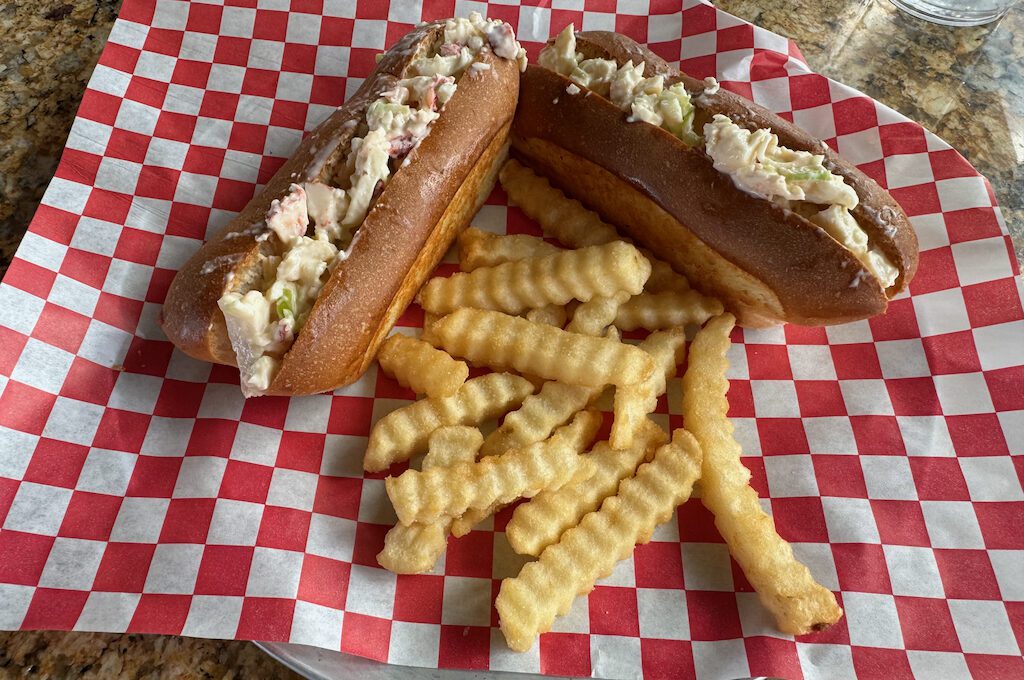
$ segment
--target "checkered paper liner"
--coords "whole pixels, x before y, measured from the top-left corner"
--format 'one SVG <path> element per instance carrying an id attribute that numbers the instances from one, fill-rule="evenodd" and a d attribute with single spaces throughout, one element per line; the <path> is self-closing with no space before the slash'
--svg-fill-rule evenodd
<path id="1" fill-rule="evenodd" d="M 80 106 L 62 161 L 0 290 L 0 628 L 144 632 L 301 643 L 411 665 L 621 677 L 979 677 L 1024 677 L 1024 315 L 1017 264 L 990 187 L 964 159 L 940 140 L 888 108 L 810 71 L 792 42 L 694 0 L 562 0 L 553 7 L 426 0 L 388 4 L 361 0 L 241 0 L 220 4 L 126 0 Z M 433 574 L 398 577 L 377 567 L 375 556 L 393 519 L 380 475 L 362 475 L 361 458 L 372 421 L 413 397 L 373 367 L 358 383 L 327 396 L 242 400 L 236 370 L 195 362 L 172 348 L 157 326 L 160 305 L 175 271 L 205 238 L 229 221 L 312 128 L 352 93 L 373 67 L 375 54 L 420 21 L 475 10 L 509 21 L 532 54 L 563 25 L 624 31 L 697 77 L 712 76 L 818 135 L 890 190 L 910 216 L 923 248 L 918 277 L 883 317 L 827 329 L 787 327 L 737 332 L 731 354 L 731 413 L 755 486 L 798 556 L 840 600 L 847 616 L 829 631 L 796 639 L 777 633 L 699 502 L 690 502 L 524 655 L 505 648 L 491 604 L 499 583 L 519 566 L 501 532 L 509 514 L 454 542 Z M 538 233 L 497 189 L 474 223 L 498 231 Z M 678 382 L 655 416 L 665 426 L 680 426 Z M 423 314 L 413 307 L 399 325 L 419 328 Z"/>

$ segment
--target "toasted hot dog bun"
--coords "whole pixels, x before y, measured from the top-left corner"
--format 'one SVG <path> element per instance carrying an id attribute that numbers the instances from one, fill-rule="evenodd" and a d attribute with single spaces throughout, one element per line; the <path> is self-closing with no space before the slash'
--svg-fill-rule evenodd
<path id="1" fill-rule="evenodd" d="M 424 137 L 384 184 L 351 241 L 347 257 L 340 259 L 324 283 L 308 316 L 262 394 L 299 395 L 327 391 L 354 381 L 364 372 L 393 325 L 459 233 L 468 224 L 494 186 L 497 172 L 507 155 L 510 126 L 518 95 L 519 69 L 515 59 L 502 58 L 485 48 L 457 79 L 457 87 Z M 410 64 L 443 41 L 444 21 L 418 26 L 387 52 L 357 92 L 302 141 L 295 153 L 232 222 L 202 246 L 180 270 L 168 291 L 162 314 L 163 329 L 175 345 L 194 358 L 222 364 L 240 365 L 218 302 L 227 292 L 244 292 L 261 284 L 263 261 L 281 251 L 275 236 L 268 234 L 267 215 L 273 201 L 286 195 L 293 183 L 319 181 L 327 184 L 348 155 L 352 139 L 361 132 L 369 105 L 409 74 Z"/>
<path id="2" fill-rule="evenodd" d="M 705 93 L 706 84 L 679 72 L 647 49 L 621 34 L 596 31 L 576 33 L 576 50 L 584 57 L 645 64 L 643 76 L 664 75 L 665 87 L 682 82 L 696 108 L 692 128 L 698 135 L 716 113 L 749 130 L 770 128 L 782 146 L 824 156 L 824 166 L 855 190 L 860 203 L 850 213 L 875 247 L 900 271 L 894 282 L 887 288 L 854 254 L 806 218 L 738 188 L 729 175 L 716 170 L 702 143 L 690 147 L 666 129 L 644 122 L 628 122 L 629 114 L 606 98 L 579 87 L 568 78 L 542 66 L 530 65 L 522 78 L 519 106 L 513 126 L 513 154 L 685 274 L 696 288 L 723 301 L 745 326 L 765 326 L 783 322 L 811 325 L 836 324 L 884 313 L 889 299 L 907 286 L 917 267 L 917 239 L 902 209 L 884 189 L 817 139 L 764 108 L 724 89 Z"/>

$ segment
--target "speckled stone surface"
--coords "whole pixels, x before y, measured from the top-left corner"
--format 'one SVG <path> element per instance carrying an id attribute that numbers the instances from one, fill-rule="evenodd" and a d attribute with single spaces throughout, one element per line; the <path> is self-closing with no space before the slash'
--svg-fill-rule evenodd
<path id="1" fill-rule="evenodd" d="M 961 151 L 990 180 L 1014 238 L 1018 258 L 1024 261 L 1024 6 L 1019 6 L 998 24 L 969 30 L 938 27 L 900 14 L 885 0 L 718 0 L 718 7 L 796 40 L 813 69 L 858 89 L 928 127 Z M 0 2 L 0 100 L 0 275 L 5 270 L 54 169 L 83 90 L 120 4 L 113 0 L 23 0 Z M 248 643 L 131 635 L 20 632 L 0 634 L 0 678 L 174 678 L 297 677 Z"/>

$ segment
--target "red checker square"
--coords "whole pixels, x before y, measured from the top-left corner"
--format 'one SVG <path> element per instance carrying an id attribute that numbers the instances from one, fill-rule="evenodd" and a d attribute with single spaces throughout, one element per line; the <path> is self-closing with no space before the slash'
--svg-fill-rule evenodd
<path id="1" fill-rule="evenodd" d="M 717 71 L 717 59 L 715 54 L 683 59 L 680 61 L 680 69 L 684 72 L 691 75 L 696 78 L 701 78 L 715 75 Z M 726 90 L 735 91 L 732 83 L 719 82 Z"/>
<path id="2" fill-rule="evenodd" d="M 130 333 L 136 331 L 143 309 L 143 302 L 139 300 L 134 300 L 105 292 L 101 292 L 94 312 L 94 318 L 115 327 Z"/>
<path id="3" fill-rule="evenodd" d="M 351 45 L 353 32 L 354 22 L 352 18 L 322 16 L 318 44 L 326 46 L 340 46 L 347 47 Z M 432 15 L 428 16 L 452 16 L 442 14 Z"/>
<path id="4" fill-rule="evenodd" d="M 290 11 L 295 12 L 314 14 L 318 15 L 323 13 L 323 0 L 293 0 L 290 6 Z"/>
<path id="5" fill-rule="evenodd" d="M 0 396 L 0 425 L 15 430 L 32 434 L 41 434 L 44 428 L 57 396 L 55 396 L 11 379 Z"/>
<path id="6" fill-rule="evenodd" d="M 909 297 L 893 301 L 889 303 L 886 313 L 874 317 L 869 320 L 872 335 L 875 341 L 904 339 L 920 337 L 915 310 Z"/>
<path id="7" fill-rule="evenodd" d="M 952 416 L 947 416 L 946 421 L 954 448 L 959 456 L 981 456 L 1004 455 L 1009 454 L 1006 439 L 1002 432 L 997 414 L 993 413 Z"/>
<path id="8" fill-rule="evenodd" d="M 154 130 L 155 137 L 188 143 L 191 139 L 196 125 L 197 116 L 168 111 L 160 111 Z"/>
<path id="9" fill-rule="evenodd" d="M 831 100 L 828 81 L 825 77 L 817 74 L 795 75 L 789 79 L 790 96 L 793 110 L 797 110 L 815 107 L 830 103 Z"/>
<path id="10" fill-rule="evenodd" d="M 218 175 L 223 164 L 226 150 L 203 146 L 193 145 L 188 149 L 183 165 L 183 170 L 190 173 L 214 176 Z"/>
<path id="11" fill-rule="evenodd" d="M 544 235 L 538 224 L 528 217 L 517 207 L 510 207 L 507 213 L 507 233 L 511 235 L 518 234 L 526 234 L 540 237 Z M 445 270 L 444 275 L 448 275 L 450 272 Z M 439 272 L 435 271 L 435 275 L 441 275 Z M 560 244 L 556 240 L 555 245 Z"/>
<path id="12" fill-rule="evenodd" d="M 227 146 L 231 149 L 259 154 L 263 153 L 266 138 L 267 130 L 266 126 L 235 121 L 232 126 Z"/>
<path id="13" fill-rule="evenodd" d="M 887 564 L 882 546 L 871 544 L 844 543 L 831 545 L 836 566 L 840 590 L 845 591 L 891 594 L 892 588 L 889 577 Z"/>
<path id="14" fill-rule="evenodd" d="M 182 85 L 200 89 L 204 89 L 207 85 L 211 71 L 212 64 L 206 62 L 184 59 L 178 59 L 171 77 L 171 82 Z"/>
<path id="15" fill-rule="evenodd" d="M 198 572 L 194 593 L 198 595 L 243 596 L 246 590 L 254 548 L 247 546 L 206 545 L 204 549 Z"/>
<path id="16" fill-rule="evenodd" d="M 828 535 L 820 497 L 799 497 L 797 498 L 775 498 L 771 500 L 773 514 L 779 534 L 789 542 L 807 542 L 828 543 Z"/>
<path id="17" fill-rule="evenodd" d="M 949 289 L 959 286 L 959 281 L 951 249 L 946 247 L 920 252 L 918 273 L 910 284 L 910 290 L 913 295 L 920 295 L 926 293 Z M 900 302 L 910 303 L 910 299 L 905 299 Z M 889 303 L 891 308 L 893 303 Z"/>
<path id="18" fill-rule="evenodd" d="M 289 469 L 315 473 L 319 472 L 324 452 L 326 436 L 322 434 L 284 431 L 282 435 L 275 466 Z"/>
<path id="19" fill-rule="evenodd" d="M 905 650 L 900 650 L 853 646 L 851 648 L 852 658 L 857 677 L 865 678 L 874 677 L 890 680 L 914 680 L 914 675 Z"/>
<path id="20" fill-rule="evenodd" d="M 839 382 L 829 380 L 812 381 L 808 380 L 799 380 L 794 382 L 800 409 L 801 416 L 806 417 L 831 416 L 844 416 L 847 412 Z"/>
<path id="21" fill-rule="evenodd" d="M 354 520 L 358 520 L 359 507 L 362 488 L 362 480 L 357 478 L 335 477 L 319 477 L 313 507 L 313 512 Z"/>
<path id="22" fill-rule="evenodd" d="M 749 485 L 762 497 L 770 496 L 768 488 L 766 471 L 763 457 L 759 456 L 744 456 L 740 459 L 743 464 L 749 471 L 751 475 Z"/>
<path id="23" fill-rule="evenodd" d="M 591 633 L 596 634 L 639 637 L 640 633 L 636 590 L 633 588 L 598 586 L 589 594 L 589 616 Z"/>
<path id="24" fill-rule="evenodd" d="M 182 458 L 168 457 L 160 457 L 140 455 L 137 460 L 126 492 L 126 496 L 135 496 L 161 498 L 169 498 L 173 491 L 182 462 Z"/>
<path id="25" fill-rule="evenodd" d="M 246 67 L 252 42 L 248 38 L 227 36 L 222 36 L 218 37 L 214 55 L 214 62 L 220 64 L 240 66 Z"/>
<path id="26" fill-rule="evenodd" d="M 159 543 L 188 543 L 201 544 L 205 542 L 214 510 L 216 500 L 209 498 L 183 498 L 181 499 L 171 499 L 159 538 Z"/>
<path id="27" fill-rule="evenodd" d="M 166 297 L 167 291 L 176 273 L 175 271 L 161 268 L 156 268 L 152 272 L 148 289 L 145 296 L 145 301 L 162 305 Z"/>
<path id="28" fill-rule="evenodd" d="M 449 542 L 447 551 L 445 572 L 449 575 L 470 577 L 491 578 L 492 574 L 493 550 L 493 532 L 475 531 L 457 540 Z"/>
<path id="29" fill-rule="evenodd" d="M 742 638 L 743 636 L 735 592 L 687 591 L 687 609 L 690 625 L 690 638 L 696 641 L 715 641 Z"/>
<path id="30" fill-rule="evenodd" d="M 134 72 L 136 65 L 141 54 L 141 50 L 112 42 L 107 42 L 100 56 L 99 63 L 112 69 L 120 71 L 129 74 Z"/>
<path id="31" fill-rule="evenodd" d="M 959 462 L 956 458 L 940 457 L 916 457 L 909 457 L 910 468 L 914 479 L 915 489 L 920 500 L 957 501 L 966 501 L 971 499 Z"/>
<path id="32" fill-rule="evenodd" d="M 81 491 L 74 491 L 58 533 L 62 537 L 105 541 L 109 538 L 122 502 L 122 497 Z"/>
<path id="33" fill-rule="evenodd" d="M 890 192 L 904 210 L 908 216 L 914 216 L 932 214 L 942 212 L 936 185 L 930 182 L 922 184 L 905 187 L 892 188 Z M 923 267 L 919 267 L 919 271 L 923 271 Z M 924 264 L 922 259 L 918 264 Z"/>
<path id="34" fill-rule="evenodd" d="M 159 234 L 144 231 L 126 227 L 121 232 L 114 254 L 115 258 L 148 265 L 155 265 L 159 254 L 163 239 Z"/>
<path id="35" fill-rule="evenodd" d="M 311 515 L 307 512 L 290 508 L 271 506 L 266 506 L 263 514 L 257 539 L 257 545 L 264 547 L 298 551 L 303 551 L 306 545 Z"/>
<path id="36" fill-rule="evenodd" d="M 763 455 L 784 455 L 804 453 L 809 453 L 809 446 L 802 420 L 797 418 L 762 418 L 757 421 L 757 427 Z"/>
<path id="37" fill-rule="evenodd" d="M 373 71 L 376 66 L 376 55 L 380 53 L 378 50 L 352 47 L 350 50 L 348 75 L 351 77 L 362 78 L 366 78 Z"/>
<path id="38" fill-rule="evenodd" d="M 987 552 L 983 550 L 934 549 L 934 554 L 947 599 L 999 600 L 1001 596 L 999 586 Z"/>
<path id="39" fill-rule="evenodd" d="M 149 544 L 111 542 L 107 544 L 93 583 L 92 589 L 96 591 L 141 593 L 146 580 L 155 549 L 155 545 Z"/>
<path id="40" fill-rule="evenodd" d="M 140 599 L 127 629 L 131 633 L 144 633 L 170 635 L 177 635 L 181 633 L 188 615 L 192 599 L 191 595 L 143 594 Z"/>
<path id="41" fill-rule="evenodd" d="M 750 380 L 792 380 L 793 376 L 789 361 L 788 351 L 785 345 L 746 344 L 745 347 L 748 360 Z"/>
<path id="42" fill-rule="evenodd" d="M 347 79 L 342 77 L 315 75 L 312 83 L 309 100 L 309 104 L 319 104 L 327 106 L 339 106 L 344 100 Z M 301 104 L 289 110 L 289 114 L 282 126 L 301 130 L 304 126 L 307 105 Z M 301 107 L 301 117 L 296 117 Z M 274 113 L 270 121 L 274 122 Z M 288 104 L 295 104 L 293 101 Z"/>
<path id="43" fill-rule="evenodd" d="M 850 416 L 850 422 L 859 454 L 864 455 L 905 455 L 905 449 L 898 423 L 895 417 L 889 416 Z"/>
<path id="44" fill-rule="evenodd" d="M 1001 680 L 1005 678 L 1019 678 L 1024 677 L 1024 657 L 1018 656 L 1006 656 L 971 654 L 964 654 L 972 678 L 976 680 Z"/>
<path id="45" fill-rule="evenodd" d="M 343 609 L 345 605 L 351 568 L 348 563 L 306 553 L 304 557 L 297 597 L 301 600 L 336 609 Z"/>
<path id="46" fill-rule="evenodd" d="M 30 630 L 34 629 L 51 630 L 72 630 L 85 605 L 89 595 L 88 591 L 80 591 L 44 588 L 37 588 L 33 595 L 24 619 L 21 625 L 23 629 Z"/>
<path id="47" fill-rule="evenodd" d="M 680 545 L 675 542 L 652 542 L 637 546 L 633 554 L 636 586 L 645 588 L 680 589 L 684 588 Z"/>
<path id="48" fill-rule="evenodd" d="M 774 78 L 787 77 L 788 73 L 785 67 L 788 60 L 787 55 L 781 54 L 776 52 L 765 50 L 755 48 L 753 57 L 750 67 L 750 77 L 752 81 L 759 81 Z"/>
<path id="49" fill-rule="evenodd" d="M 150 52 L 154 52 L 171 56 L 177 56 L 180 51 L 184 33 L 183 31 L 172 30 L 153 27 L 151 26 L 147 33 L 147 38 L 145 43 L 143 49 Z"/>
<path id="50" fill-rule="evenodd" d="M 983 326 L 1019 320 L 1024 317 L 1024 312 L 1013 278 L 1004 278 L 993 281 L 965 286 L 962 291 L 970 322 L 973 327 Z"/>
<path id="51" fill-rule="evenodd" d="M 194 3 L 189 6 L 186 30 L 192 32 L 212 34 L 215 35 L 219 33 L 223 9 L 217 6 Z"/>
<path id="52" fill-rule="evenodd" d="M 106 156 L 139 163 L 144 163 L 151 138 L 150 136 L 118 128 L 114 128 L 111 132 L 105 151 Z"/>
<path id="53" fill-rule="evenodd" d="M 575 10 L 561 9 L 552 8 L 551 11 L 549 24 L 552 30 L 551 34 L 553 35 L 562 28 L 573 22 L 576 26 L 581 26 L 583 21 L 583 12 Z M 655 14 L 653 8 L 651 8 L 648 14 Z"/>
<path id="54" fill-rule="evenodd" d="M 388 7 L 387 3 L 357 3 L 355 17 L 361 19 L 371 19 L 384 20 L 388 19 Z"/>
<path id="55" fill-rule="evenodd" d="M 828 345 L 828 337 L 824 327 L 807 327 L 787 324 L 782 327 L 788 345 Z"/>
<path id="56" fill-rule="evenodd" d="M 246 400 L 241 416 L 241 421 L 275 429 L 283 429 L 287 413 L 289 402 L 288 398 L 272 396 Z"/>
<path id="57" fill-rule="evenodd" d="M 746 654 L 750 669 L 760 675 L 781 678 L 802 678 L 800 659 L 797 653 L 796 644 L 792 641 L 763 636 L 744 639 Z"/>
<path id="58" fill-rule="evenodd" d="M 273 472 L 273 468 L 237 460 L 229 460 L 225 470 L 218 497 L 257 503 L 262 503 L 266 501 Z"/>
<path id="59" fill-rule="evenodd" d="M 204 92 L 202 104 L 200 108 L 199 115 L 208 118 L 226 120 L 232 120 L 240 98 L 238 94 L 213 90 L 208 90 Z"/>
<path id="60" fill-rule="evenodd" d="M 860 498 L 867 498 L 866 486 L 859 458 L 855 456 L 813 455 L 812 462 L 819 491 L 821 496 Z"/>
<path id="61" fill-rule="evenodd" d="M 642 44 L 647 43 L 648 29 L 648 17 L 641 15 L 631 15 L 617 14 L 615 17 L 615 31 L 621 33 L 626 34 Z"/>
<path id="62" fill-rule="evenodd" d="M 143 165 L 140 172 L 135 192 L 137 196 L 169 200 L 173 199 L 181 172 L 174 169 L 147 165 Z"/>
<path id="63" fill-rule="evenodd" d="M 946 600 L 941 599 L 896 596 L 895 602 L 906 649 L 913 650 L 961 652 L 959 641 Z"/>
<path id="64" fill-rule="evenodd" d="M 933 375 L 940 375 L 981 371 L 981 366 L 977 350 L 975 346 L 972 333 L 968 331 L 962 331 L 953 333 L 922 338 L 923 348 Z"/>
<path id="65" fill-rule="evenodd" d="M 192 429 L 189 441 L 186 447 L 186 455 L 199 456 L 213 456 L 225 458 L 229 457 L 238 425 L 236 421 L 217 419 L 197 419 Z"/>
<path id="66" fill-rule="evenodd" d="M 1024 382 L 1024 367 L 1018 366 L 986 372 L 984 375 L 990 395 L 996 410 L 1001 411 L 1019 410 L 1024 409 L 1024 390 L 1019 389 Z"/>
<path id="67" fill-rule="evenodd" d="M 283 50 L 281 70 L 306 74 L 314 72 L 316 64 L 317 46 L 291 43 L 286 43 Z"/>
<path id="68" fill-rule="evenodd" d="M 166 417 L 183 418 L 195 418 L 198 413 L 206 386 L 205 384 L 169 379 L 163 381 L 154 409 L 154 415 Z"/>
<path id="69" fill-rule="evenodd" d="M 444 576 L 428 575 L 398 575 L 396 584 L 393 619 L 403 621 L 431 624 L 440 624 L 442 620 L 442 613 L 444 582 Z"/>
<path id="70" fill-rule="evenodd" d="M 141 448 L 151 417 L 149 415 L 108 408 L 103 413 L 93 441 L 93 446 L 100 448 L 138 453 Z"/>
<path id="71" fill-rule="evenodd" d="M 841 101 L 834 102 L 832 106 L 837 135 L 849 134 L 877 127 L 878 123 L 877 114 L 874 102 L 866 97 L 855 97 Z"/>
<path id="72" fill-rule="evenodd" d="M 887 124 L 879 126 L 879 132 L 884 156 L 890 156 L 904 154 L 925 153 L 929 150 L 923 128 L 913 122 L 903 123 Z"/>
<path id="73" fill-rule="evenodd" d="M 973 505 L 982 533 L 986 547 L 990 549 L 1002 549 L 1019 550 L 1024 549 L 1024 533 L 1020 529 L 1024 524 L 1024 503 L 1016 502 L 986 502 Z"/>
<path id="74" fill-rule="evenodd" d="M 1011 627 L 1021 649 L 1024 649 L 1024 603 L 1016 602 L 1004 602 L 1004 606 L 1007 612 L 1010 622 Z"/>
<path id="75" fill-rule="evenodd" d="M 294 613 L 295 600 L 279 598 L 261 598 L 249 597 L 244 599 L 236 635 L 237 639 L 284 642 L 288 641 Z"/>
<path id="76" fill-rule="evenodd" d="M 210 208 L 205 207 L 173 202 L 170 209 L 168 220 L 167 235 L 181 236 L 200 240 L 204 240 L 206 228 L 211 212 Z M 222 179 L 218 181 L 218 188 L 227 180 Z"/>
<path id="77" fill-rule="evenodd" d="M 125 94 L 125 98 L 131 100 L 136 101 L 157 109 L 161 108 L 166 97 L 168 85 L 159 81 L 135 75 L 130 81 Z"/>
<path id="78" fill-rule="evenodd" d="M 716 52 L 725 52 L 738 49 L 749 49 L 753 47 L 754 42 L 753 33 L 754 27 L 750 24 L 740 24 L 740 25 L 728 27 L 716 32 Z"/>
<path id="79" fill-rule="evenodd" d="M 328 434 L 336 434 L 360 436 L 368 436 L 372 417 L 373 400 L 368 398 L 345 396 L 333 396 L 327 429 Z"/>
<path id="80" fill-rule="evenodd" d="M 883 159 L 866 163 L 862 163 L 857 166 L 859 169 L 884 188 L 888 187 L 885 165 Z M 833 149 L 836 143 L 832 143 Z"/>
<path id="81" fill-rule="evenodd" d="M 0 561 L 0 582 L 9 584 L 28 585 L 35 586 L 38 582 L 54 541 L 53 537 L 8 530 L 2 530 L 0 534 L 0 554 L 8 557 Z M 9 559 L 16 554 L 19 559 Z"/>
<path id="82" fill-rule="evenodd" d="M 32 230 L 39 235 L 61 244 L 69 245 L 79 220 L 79 216 L 50 206 L 40 205 L 37 209 L 31 224 Z"/>
<path id="83" fill-rule="evenodd" d="M 1001 236 L 1002 232 L 995 214 L 995 210 L 990 207 L 979 207 L 960 210 L 944 212 L 944 219 L 950 241 L 954 243 Z"/>
<path id="84" fill-rule="evenodd" d="M 941 415 L 941 405 L 938 398 L 933 379 L 929 377 L 919 378 L 890 379 L 885 382 L 896 416 Z"/>
<path id="85" fill-rule="evenodd" d="M 499 510 L 493 517 L 493 521 L 494 531 L 499 532 L 503 532 L 511 519 L 515 509 L 518 505 L 518 501 L 511 504 Z M 601 439 L 596 439 L 596 441 L 601 441 Z"/>
<path id="86" fill-rule="evenodd" d="M 253 32 L 253 38 L 278 42 L 284 42 L 286 37 L 288 20 L 288 13 L 280 11 L 273 11 L 262 9 L 256 13 Z"/>
<path id="87" fill-rule="evenodd" d="M 149 340 L 138 337 L 134 337 L 125 356 L 123 367 L 125 371 L 163 377 L 166 373 L 174 347 L 169 341 Z"/>
<path id="88" fill-rule="evenodd" d="M 412 29 L 415 27 L 410 24 L 405 24 L 393 21 L 389 21 L 386 26 L 385 41 L 385 45 L 393 45 Z M 492 16 L 489 18 L 493 19 L 496 18 Z"/>
<path id="89" fill-rule="evenodd" d="M 257 181 L 261 184 L 266 184 L 280 168 L 287 159 L 282 157 L 268 156 L 264 156 L 261 161 L 257 176 Z"/>
<path id="90" fill-rule="evenodd" d="M 915 501 L 883 500 L 871 500 L 870 502 L 881 542 L 890 545 L 901 545 L 926 547 L 930 545 L 930 541 L 920 504 Z"/>
<path id="91" fill-rule="evenodd" d="M 490 635 L 490 629 L 486 627 L 454 626 L 441 626 L 438 664 L 440 668 L 453 668 L 473 670 L 487 670 L 489 663 Z"/>
<path id="92" fill-rule="evenodd" d="M 548 633 L 540 636 L 539 643 L 540 670 L 544 675 L 586 677 L 591 676 L 591 657 L 589 636 L 581 634 L 559 633 Z"/>
<path id="93" fill-rule="evenodd" d="M 401 327 L 423 327 L 425 315 L 423 309 L 417 304 L 413 303 L 408 306 L 396 322 L 396 326 Z"/>
<path id="94" fill-rule="evenodd" d="M 16 259 L 11 262 L 3 279 L 4 283 L 11 285 L 40 298 L 46 298 L 50 291 L 56 276 L 55 272 L 38 266 L 22 259 Z"/>
<path id="95" fill-rule="evenodd" d="M 0 477 L 0 527 L 5 521 L 16 494 L 20 485 L 19 480 L 9 479 L 5 477 Z"/>
<path id="96" fill-rule="evenodd" d="M 696 35 L 716 30 L 717 26 L 717 12 L 713 7 L 704 5 L 699 5 L 683 10 L 681 14 L 682 22 L 682 35 L 687 36 Z"/>
<path id="97" fill-rule="evenodd" d="M 678 508 L 678 515 L 679 533 L 681 542 L 723 543 L 724 541 L 714 524 L 714 516 L 700 502 L 688 502 Z"/>
<path id="98" fill-rule="evenodd" d="M 390 620 L 350 612 L 346 612 L 342 633 L 341 648 L 342 652 L 361 656 L 383 662 L 387 661 L 391 631 L 391 624 Z"/>
<path id="99" fill-rule="evenodd" d="M 42 437 L 38 442 L 24 476 L 25 481 L 67 488 L 74 488 L 82 469 L 89 451 L 88 447 Z"/>
<path id="100" fill-rule="evenodd" d="M 871 344 L 849 344 L 831 345 L 830 350 L 837 376 L 840 380 L 847 379 L 876 379 L 882 377 L 881 370 L 875 346 Z"/>
<path id="101" fill-rule="evenodd" d="M 410 389 L 401 386 L 395 379 L 388 375 L 383 371 L 377 371 L 376 382 L 374 393 L 377 398 L 415 400 L 417 395 Z"/>
<path id="102" fill-rule="evenodd" d="M 242 94 L 264 97 L 273 99 L 276 95 L 279 76 L 279 71 L 263 69 L 250 68 L 245 71 L 242 84 Z M 281 104 L 286 102 L 275 102 L 275 106 Z"/>
<path id="103" fill-rule="evenodd" d="M 83 214 L 87 216 L 92 217 L 116 224 L 124 224 L 131 205 L 131 196 L 129 195 L 98 188 L 93 188 L 87 201 Z"/>
<path id="104" fill-rule="evenodd" d="M 728 395 L 729 410 L 728 415 L 730 418 L 741 417 L 753 418 L 755 415 L 753 395 L 750 382 L 746 380 L 730 380 Z"/>
<path id="105" fill-rule="evenodd" d="M 641 660 L 644 676 L 647 680 L 695 680 L 696 676 L 691 643 L 687 641 L 682 641 L 652 638 L 641 638 Z"/>
<path id="106" fill-rule="evenodd" d="M 122 98 L 92 89 L 86 89 L 83 95 L 78 114 L 84 118 L 109 125 L 113 125 L 115 123 Z"/>
<path id="107" fill-rule="evenodd" d="M 9 376 L 13 370 L 27 342 L 27 337 L 11 329 L 4 327 L 0 327 L 0 374 Z M 44 306 L 43 314 L 46 314 L 46 307 Z"/>
<path id="108" fill-rule="evenodd" d="M 973 177 L 977 175 L 977 171 L 973 167 L 962 155 L 953 149 L 942 150 L 929 152 L 929 159 L 934 179 L 939 180 L 952 178 Z"/>

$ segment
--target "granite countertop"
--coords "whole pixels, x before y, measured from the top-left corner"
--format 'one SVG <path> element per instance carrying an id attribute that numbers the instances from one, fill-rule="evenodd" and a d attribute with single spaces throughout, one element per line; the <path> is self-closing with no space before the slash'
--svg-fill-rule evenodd
<path id="1" fill-rule="evenodd" d="M 962 152 L 991 182 L 1014 239 L 1018 259 L 1024 261 L 1024 5 L 1020 5 L 998 24 L 970 29 L 940 28 L 900 14 L 885 0 L 717 0 L 721 9 L 795 39 L 813 69 L 861 90 L 926 126 Z M 0 0 L 0 27 L 7 38 L 0 46 L 0 273 L 5 271 L 56 165 L 83 90 L 113 22 L 119 3 L 114 0 Z M 16 632 L 0 634 L 0 677 L 190 677 L 194 678 L 297 677 L 247 643 L 136 635 Z"/>

